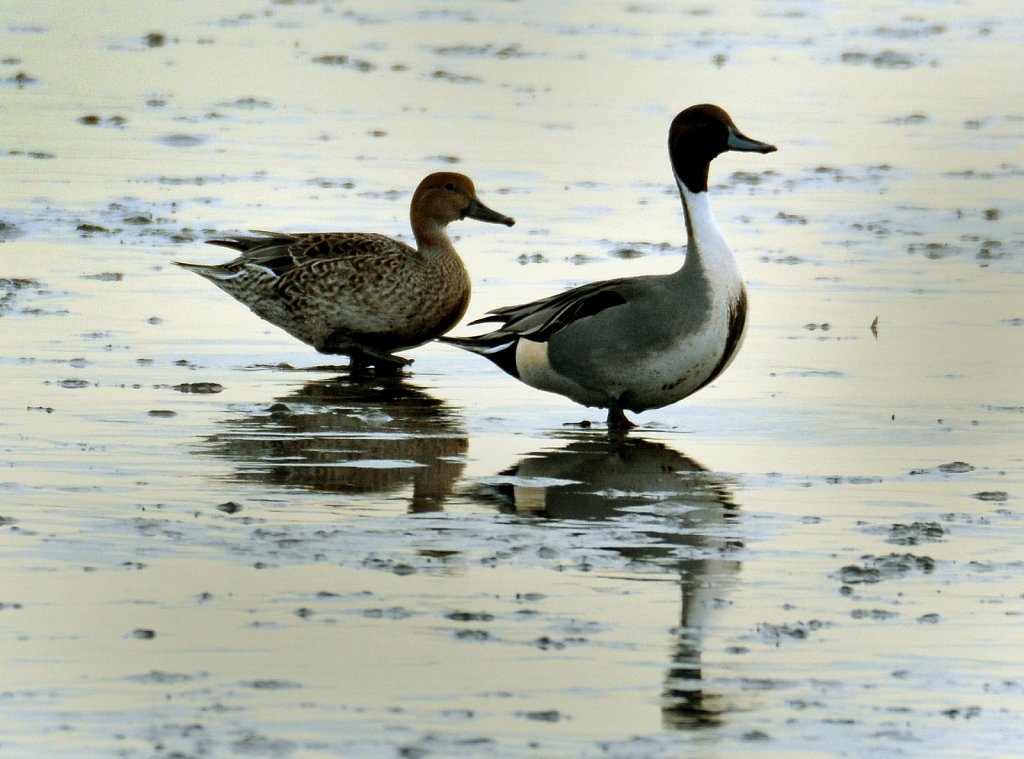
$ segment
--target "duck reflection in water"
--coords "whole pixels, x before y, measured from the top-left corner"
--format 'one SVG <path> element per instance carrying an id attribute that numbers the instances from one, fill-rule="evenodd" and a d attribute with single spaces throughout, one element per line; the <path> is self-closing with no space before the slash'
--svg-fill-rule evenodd
<path id="1" fill-rule="evenodd" d="M 456 409 L 396 377 L 357 382 L 346 377 L 313 381 L 271 403 L 258 405 L 222 422 L 225 430 L 211 437 L 205 450 L 235 462 L 237 479 L 339 494 L 395 493 L 412 486 L 410 512 L 439 511 L 461 474 L 469 442 Z"/>
<path id="2" fill-rule="evenodd" d="M 641 439 L 602 439 L 584 438 L 559 449 L 544 451 L 528 456 L 484 487 L 502 510 L 549 520 L 602 520 L 619 522 L 642 538 L 633 545 L 612 545 L 608 548 L 638 562 L 669 567 L 680 576 L 681 612 L 671 663 L 666 673 L 662 704 L 663 722 L 667 728 L 683 728 L 719 723 L 724 709 L 722 698 L 705 690 L 701 662 L 702 634 L 709 617 L 736 580 L 742 563 L 729 556 L 742 545 L 737 536 L 737 508 L 731 497 L 729 483 L 695 461 L 662 444 Z"/>

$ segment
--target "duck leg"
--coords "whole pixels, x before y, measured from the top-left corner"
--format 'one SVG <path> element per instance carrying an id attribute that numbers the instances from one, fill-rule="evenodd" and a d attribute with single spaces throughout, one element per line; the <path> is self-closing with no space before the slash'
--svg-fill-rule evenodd
<path id="1" fill-rule="evenodd" d="M 627 418 L 621 409 L 616 406 L 608 409 L 607 424 L 609 431 L 624 432 L 637 426 Z"/>
<path id="2" fill-rule="evenodd" d="M 350 360 L 350 373 L 364 373 L 371 365 L 378 374 L 394 374 L 399 372 L 402 368 L 411 364 L 414 360 L 372 349 L 365 346 L 351 347 L 348 352 Z"/>

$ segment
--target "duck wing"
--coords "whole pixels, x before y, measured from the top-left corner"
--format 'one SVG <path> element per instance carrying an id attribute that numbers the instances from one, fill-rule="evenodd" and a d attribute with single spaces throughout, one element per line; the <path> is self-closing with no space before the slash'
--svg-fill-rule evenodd
<path id="1" fill-rule="evenodd" d="M 470 323 L 501 322 L 502 326 L 499 331 L 529 338 L 536 341 L 544 341 L 573 323 L 611 308 L 628 303 L 635 290 L 635 278 L 624 278 L 591 283 L 529 303 L 496 309 Z"/>
<path id="2" fill-rule="evenodd" d="M 226 269 L 237 270 L 249 265 L 255 265 L 268 270 L 278 277 L 283 277 L 314 263 L 360 259 L 378 260 L 391 256 L 403 257 L 417 254 L 412 247 L 384 235 L 375 233 L 283 233 L 252 230 L 257 234 L 210 240 L 209 244 L 230 248 L 242 253 L 235 259 L 221 266 Z"/>

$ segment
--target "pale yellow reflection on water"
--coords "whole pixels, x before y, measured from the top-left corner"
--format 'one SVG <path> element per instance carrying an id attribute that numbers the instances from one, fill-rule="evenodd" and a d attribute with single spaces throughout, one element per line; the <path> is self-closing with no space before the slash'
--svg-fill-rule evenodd
<path id="1" fill-rule="evenodd" d="M 5 391 L 0 409 L 0 743 L 4 756 L 826 756 L 1012 756 L 1024 738 L 1020 584 L 1024 341 L 1020 13 L 1005 3 L 904 3 L 898 10 L 852 3 L 506 3 L 288 2 L 48 4 L 6 0 L 0 27 L 0 373 Z M 638 416 L 642 427 L 623 445 L 569 424 L 601 415 L 518 384 L 475 356 L 425 345 L 402 383 L 350 383 L 326 361 L 170 262 L 222 260 L 204 237 L 248 228 L 370 230 L 407 237 L 408 193 L 424 174 L 444 167 L 470 173 L 486 203 L 519 220 L 514 230 L 464 222 L 451 228 L 475 281 L 470 315 L 598 278 L 670 271 L 681 262 L 685 233 L 663 143 L 671 117 L 701 100 L 724 105 L 746 133 L 780 145 L 772 156 L 724 155 L 712 166 L 713 207 L 749 278 L 752 328 L 738 360 L 715 385 L 678 405 Z"/>

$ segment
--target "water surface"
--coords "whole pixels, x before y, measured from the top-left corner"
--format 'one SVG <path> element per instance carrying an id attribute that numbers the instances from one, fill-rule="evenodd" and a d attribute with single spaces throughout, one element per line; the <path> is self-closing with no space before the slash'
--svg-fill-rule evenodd
<path id="1" fill-rule="evenodd" d="M 1013 756 L 1024 737 L 1020 499 L 1023 488 L 1024 258 L 1020 14 L 1003 3 L 906 2 L 898 9 L 851 3 L 440 3 L 356 2 L 98 3 L 76 9 L 7 0 L 0 28 L 0 241 L 0 512 L 1 742 L 5 756 L 758 756 Z M 203 238 L 252 228 L 374 230 L 406 238 L 410 191 L 424 174 L 447 167 L 473 176 L 483 201 L 520 221 L 513 230 L 464 222 L 451 228 L 475 281 L 470 314 L 603 277 L 669 271 L 679 265 L 686 238 L 663 142 L 672 116 L 702 100 L 724 105 L 747 134 L 780 145 L 772 156 L 725 155 L 712 166 L 713 205 L 749 279 L 752 327 L 738 360 L 713 386 L 678 405 L 644 414 L 627 441 L 608 440 L 598 413 L 516 383 L 480 359 L 440 345 L 421 347 L 405 379 L 359 382 L 170 261 L 223 259 Z"/>

